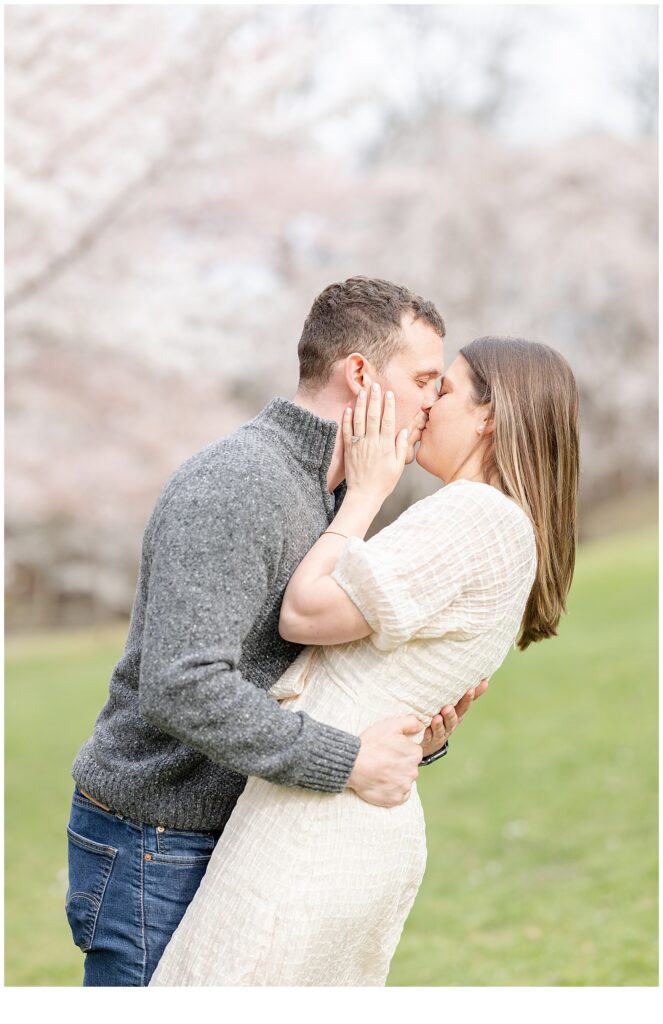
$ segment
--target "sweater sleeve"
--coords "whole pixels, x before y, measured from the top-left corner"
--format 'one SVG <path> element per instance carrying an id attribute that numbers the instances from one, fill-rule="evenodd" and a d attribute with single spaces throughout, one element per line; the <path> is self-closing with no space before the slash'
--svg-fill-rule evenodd
<path id="1" fill-rule="evenodd" d="M 250 492 L 243 480 L 227 480 L 222 493 L 199 482 L 196 487 L 180 488 L 166 505 L 154 533 L 139 682 L 140 709 L 147 721 L 218 762 L 244 775 L 256 775 L 280 784 L 338 793 L 346 786 L 359 750 L 360 738 L 310 718 L 306 713 L 281 708 L 268 694 L 245 678 L 239 670 L 242 643 L 268 601 L 286 526 L 285 512 L 269 493 L 269 483 Z"/>
<path id="2" fill-rule="evenodd" d="M 531 532 L 521 513 L 492 487 L 461 481 L 445 487 L 407 509 L 397 520 L 366 542 L 353 537 L 347 541 L 332 577 L 342 587 L 372 628 L 371 642 L 379 649 L 391 650 L 410 640 L 440 636 L 459 627 L 458 617 L 453 614 L 453 605 L 464 592 L 494 578 L 497 572 L 507 588 L 507 574 L 512 558 L 513 544 Z M 494 588 L 490 597 L 482 596 L 477 612 L 486 620 L 500 614 L 500 587 Z"/>

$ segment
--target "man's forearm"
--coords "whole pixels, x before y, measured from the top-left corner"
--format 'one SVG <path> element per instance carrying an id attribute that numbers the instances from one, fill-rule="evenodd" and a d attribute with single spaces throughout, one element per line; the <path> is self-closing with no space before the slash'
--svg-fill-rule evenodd
<path id="1" fill-rule="evenodd" d="M 240 673 L 238 665 L 251 649 L 248 639 L 270 603 L 275 604 L 282 533 L 289 527 L 275 503 L 266 499 L 252 509 L 252 522 L 244 525 L 240 492 L 235 494 L 228 482 L 223 501 L 233 509 L 233 531 L 242 531 L 243 543 L 236 543 L 225 533 L 217 496 L 201 492 L 194 501 L 188 493 L 175 495 L 161 519 L 154 539 L 143 630 L 139 685 L 140 711 L 149 722 L 219 763 L 243 775 L 257 775 L 276 783 L 335 792 L 344 788 L 359 750 L 359 738 L 312 719 L 309 715 L 284 708 Z M 262 656 L 260 651 L 253 650 L 254 659 Z M 269 671 L 269 651 L 264 653 Z M 279 672 L 273 665 L 274 682 Z M 279 642 L 274 621 L 275 642 Z"/>
<path id="2" fill-rule="evenodd" d="M 288 711 L 222 660 L 210 660 L 209 654 L 203 658 L 191 656 L 174 660 L 165 668 L 149 657 L 142 662 L 139 691 L 141 712 L 147 721 L 214 760 L 243 775 L 256 775 L 279 784 L 339 793 L 345 786 L 353 768 L 360 745 L 359 737 L 316 721 L 304 713 Z"/>

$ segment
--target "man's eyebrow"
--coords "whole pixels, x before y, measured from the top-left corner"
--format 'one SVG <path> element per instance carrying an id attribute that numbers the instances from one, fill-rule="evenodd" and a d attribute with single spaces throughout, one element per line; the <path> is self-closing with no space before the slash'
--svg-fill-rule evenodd
<path id="1" fill-rule="evenodd" d="M 415 374 L 416 377 L 424 376 L 428 376 L 435 377 L 439 376 L 441 372 L 438 368 L 431 368 L 433 369 L 428 369 L 417 371 Z"/>

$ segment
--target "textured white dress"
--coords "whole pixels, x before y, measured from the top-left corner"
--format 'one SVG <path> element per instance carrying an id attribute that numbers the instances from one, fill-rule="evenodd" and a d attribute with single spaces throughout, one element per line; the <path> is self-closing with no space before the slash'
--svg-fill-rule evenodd
<path id="1" fill-rule="evenodd" d="M 422 880 L 426 858 L 424 815 L 415 785 L 407 802 L 396 808 L 380 808 L 365 802 L 350 790 L 335 794 L 279 786 L 252 776 L 241 795 L 212 856 L 201 885 L 167 947 L 150 984 L 154 985 L 339 986 L 383 985 L 404 924 Z M 422 719 L 422 731 L 443 705 L 456 703 L 466 690 L 497 670 L 516 638 L 537 567 L 533 527 L 519 506 L 489 485 L 459 480 L 417 503 L 369 541 L 349 538 L 333 575 L 375 630 L 369 637 L 349 644 L 306 648 L 269 692 L 285 706 L 356 734 L 382 718 L 413 713 Z"/>

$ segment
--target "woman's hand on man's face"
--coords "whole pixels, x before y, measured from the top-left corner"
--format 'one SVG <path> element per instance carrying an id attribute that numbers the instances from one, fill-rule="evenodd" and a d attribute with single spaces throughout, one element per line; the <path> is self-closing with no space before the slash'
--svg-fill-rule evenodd
<path id="1" fill-rule="evenodd" d="M 391 493 L 402 474 L 407 453 L 407 430 L 402 430 L 395 438 L 395 426 L 396 420 L 395 399 L 391 391 L 386 392 L 383 410 L 381 390 L 379 384 L 373 384 L 368 397 L 364 389 L 357 398 L 354 411 L 350 408 L 346 409 L 343 420 L 345 475 L 348 492 L 357 492 L 375 498 L 381 502 Z"/>

